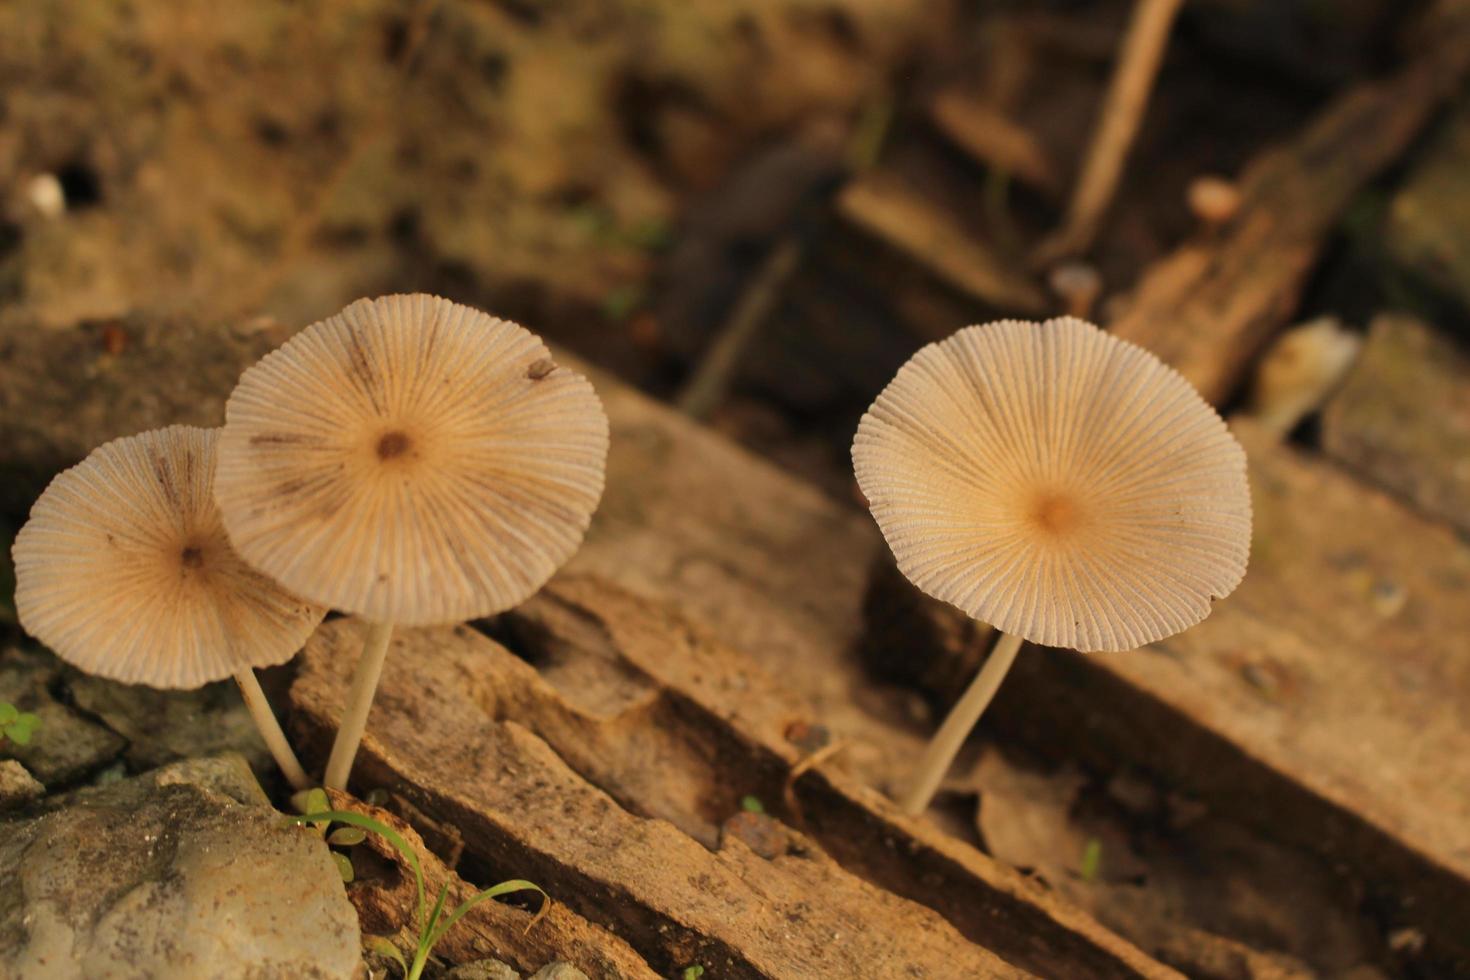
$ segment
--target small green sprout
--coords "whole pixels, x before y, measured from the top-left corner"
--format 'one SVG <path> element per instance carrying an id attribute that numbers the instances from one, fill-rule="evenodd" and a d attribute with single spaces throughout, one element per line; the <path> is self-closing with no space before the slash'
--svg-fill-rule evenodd
<path id="1" fill-rule="evenodd" d="M 407 976 L 410 968 L 399 950 L 386 936 L 368 936 L 365 943 L 371 950 L 379 955 L 396 963 L 399 967 L 402 975 Z"/>
<path id="2" fill-rule="evenodd" d="M 653 252 L 667 249 L 674 237 L 666 220 L 656 216 L 643 217 L 628 224 L 621 223 L 611 210 L 603 206 L 589 203 L 569 208 L 566 214 L 573 228 L 585 239 L 599 246 Z"/>
<path id="3" fill-rule="evenodd" d="M 8 739 L 18 745 L 24 746 L 29 744 L 33 733 L 40 721 L 37 715 L 27 712 L 21 712 L 8 702 L 0 702 L 0 740 Z"/>
<path id="4" fill-rule="evenodd" d="M 292 806 L 301 814 L 309 814 L 326 811 L 330 809 L 329 799 L 324 789 L 318 787 L 299 791 L 293 794 L 290 799 Z M 318 832 L 319 836 L 325 836 L 329 822 L 312 821 L 312 825 Z"/>
<path id="5" fill-rule="evenodd" d="M 415 921 L 419 924 L 419 934 L 412 963 L 407 965 L 399 950 L 386 937 L 369 937 L 369 948 L 400 965 L 406 980 L 420 980 L 433 948 L 456 923 L 476 905 L 486 900 L 521 891 L 534 891 L 542 895 L 544 901 L 530 924 L 534 926 L 548 911 L 550 899 L 540 887 L 529 881 L 518 879 L 507 880 L 475 894 L 447 914 L 445 908 L 450 880 L 445 881 L 432 908 L 428 907 L 422 866 L 417 855 L 404 838 L 390 827 L 370 817 L 350 811 L 329 810 L 324 808 L 314 808 L 300 816 L 288 818 L 288 824 L 310 826 L 332 843 L 349 845 L 362 842 L 369 831 L 382 837 L 397 850 L 413 873 L 417 897 Z M 293 800 L 300 809 L 304 804 L 321 801 L 325 806 L 326 794 L 320 788 L 297 793 Z M 341 867 L 345 862 L 344 881 L 351 881 L 351 865 L 343 855 L 333 852 Z M 347 825 L 327 833 L 333 822 Z"/>
<path id="6" fill-rule="evenodd" d="M 705 968 L 701 965 L 692 965 L 687 967 L 682 971 L 681 980 L 699 980 L 705 975 Z"/>
<path id="7" fill-rule="evenodd" d="M 740 801 L 740 806 L 742 811 L 750 813 L 763 814 L 766 812 L 762 801 L 757 797 L 753 795 L 744 795 Z"/>
<path id="8" fill-rule="evenodd" d="M 610 320 L 623 321 L 642 305 L 646 297 L 645 292 L 639 284 L 625 284 L 612 289 L 601 300 L 602 313 Z"/>
<path id="9" fill-rule="evenodd" d="M 661 251 L 667 249 L 672 242 L 673 236 L 668 224 L 660 218 L 647 218 L 630 225 L 623 233 L 623 239 L 629 245 L 647 251 Z"/>
<path id="10" fill-rule="evenodd" d="M 329 845 L 348 847 L 361 843 L 365 838 L 365 831 L 356 827 L 343 827 L 329 833 L 330 820 L 312 820 L 310 824 L 319 837 L 323 837 Z M 320 787 L 299 791 L 291 796 L 292 806 L 301 814 L 312 814 L 329 811 L 330 803 L 324 790 Z M 356 875 L 349 856 L 333 850 L 331 856 L 344 883 L 351 883 Z"/>
<path id="11" fill-rule="evenodd" d="M 1083 880 L 1090 882 L 1096 879 L 1101 867 L 1103 849 L 1101 840 L 1097 838 L 1090 838 L 1085 847 L 1081 862 L 1080 873 Z"/>

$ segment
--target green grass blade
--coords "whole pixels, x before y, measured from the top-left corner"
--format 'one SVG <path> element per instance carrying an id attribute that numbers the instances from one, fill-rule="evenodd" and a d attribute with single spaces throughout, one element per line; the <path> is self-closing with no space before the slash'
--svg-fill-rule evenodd
<path id="1" fill-rule="evenodd" d="M 398 949 L 387 937 L 377 936 L 368 936 L 365 944 L 373 951 L 379 955 L 392 960 L 398 965 L 402 976 L 407 977 L 409 970 L 409 966 Z"/>
<path id="2" fill-rule="evenodd" d="M 1091 838 L 1086 843 L 1081 862 L 1080 873 L 1083 880 L 1090 882 L 1096 879 L 1101 868 L 1103 853 L 1102 841 L 1097 838 Z"/>
<path id="3" fill-rule="evenodd" d="M 428 937 L 427 948 L 432 948 L 434 941 L 435 926 L 440 920 L 447 898 L 450 882 L 446 879 L 442 886 L 432 911 L 425 922 L 422 932 L 421 943 L 424 937 Z"/>
<path id="4" fill-rule="evenodd" d="M 541 894 L 543 899 L 540 907 L 528 928 L 533 927 L 549 910 L 551 900 L 547 894 L 538 886 L 531 882 L 519 879 L 513 879 L 499 883 L 472 896 L 455 909 L 447 918 L 442 925 L 430 935 L 430 948 L 455 924 L 476 905 L 484 901 L 516 892 L 530 890 Z"/>

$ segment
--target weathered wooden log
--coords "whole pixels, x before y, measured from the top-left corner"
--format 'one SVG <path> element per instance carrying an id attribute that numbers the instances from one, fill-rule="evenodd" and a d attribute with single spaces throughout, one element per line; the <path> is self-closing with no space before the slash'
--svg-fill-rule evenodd
<path id="1" fill-rule="evenodd" d="M 800 695 L 805 680 L 791 684 L 790 671 L 773 664 L 763 670 L 717 639 L 691 627 L 667 606 L 637 598 L 596 576 L 567 575 L 553 581 L 543 593 L 508 617 L 523 652 L 536 663 L 538 651 L 556 651 L 564 664 L 552 674 L 579 686 L 593 663 L 618 663 L 650 679 L 686 707 L 678 722 L 667 723 L 675 744 L 700 744 L 712 730 L 723 733 L 716 757 L 749 777 L 773 811 L 811 835 L 848 870 L 895 893 L 937 909 L 967 937 L 1040 974 L 1151 975 L 1167 972 L 1039 887 L 925 821 L 907 818 L 889 799 L 853 775 L 842 756 L 845 750 L 860 756 L 864 741 L 884 739 L 887 729 L 853 729 L 820 746 L 826 727 Z M 901 768 L 918 746 L 903 738 L 894 749 L 911 749 L 897 763 Z M 806 766 L 832 750 L 831 764 Z M 698 826 L 685 828 L 696 837 Z"/>
<path id="2" fill-rule="evenodd" d="M 359 765 L 359 784 L 387 786 L 428 814 L 457 826 L 465 841 L 465 863 L 478 869 L 477 879 L 530 878 L 574 911 L 615 932 L 665 975 L 694 964 L 730 978 L 889 977 L 1019 977 L 1027 975 L 965 939 L 936 912 L 876 887 L 845 871 L 801 835 L 775 826 L 777 845 L 766 857 L 739 835 L 723 835 L 715 851 L 648 810 L 668 812 L 682 822 L 712 816 L 738 771 L 717 755 L 701 759 L 710 741 L 724 736 L 716 727 L 702 743 L 677 738 L 681 730 L 661 715 L 680 711 L 677 700 L 629 670 L 588 674 L 586 690 L 559 689 L 507 650 L 468 627 L 403 631 L 394 638 Z M 354 621 L 328 623 L 309 645 L 291 695 L 297 718 L 312 743 L 325 747 L 342 708 L 348 676 L 364 633 Z"/>
<path id="3" fill-rule="evenodd" d="M 998 720 L 1041 751 L 1077 755 L 1107 772 L 1129 763 L 1155 772 L 1274 839 L 1315 850 L 1375 887 L 1389 921 L 1425 929 L 1450 957 L 1467 941 L 1453 923 L 1470 918 L 1470 879 L 1463 828 L 1470 825 L 1470 772 L 1445 773 L 1444 760 L 1470 756 L 1470 726 L 1457 706 L 1470 700 L 1470 551 L 1461 539 L 1336 470 L 1282 446 L 1253 446 L 1257 533 L 1253 565 L 1241 590 L 1199 628 L 1145 653 L 1102 657 L 1052 652 L 1026 657 L 1003 695 Z M 910 705 L 873 684 L 854 648 L 883 623 L 863 622 L 863 592 L 884 550 L 869 522 L 627 389 L 602 384 L 615 429 L 608 494 L 587 543 L 571 565 L 672 604 L 754 659 L 813 706 L 814 718 L 856 743 L 847 764 L 869 785 L 891 789 L 916 745 Z M 952 621 L 961 614 L 939 603 L 919 602 L 931 633 L 902 622 L 889 636 L 912 636 L 915 667 L 949 655 L 979 659 L 973 647 L 924 647 L 925 635 L 980 642 L 985 634 Z M 1301 681 L 1275 709 L 1260 690 L 1270 690 L 1278 662 Z M 1278 810 L 1254 805 L 1277 795 L 1294 801 Z M 1111 744 L 1096 737 L 1105 729 L 1119 733 Z"/>
<path id="4" fill-rule="evenodd" d="M 455 964 L 492 957 L 528 974 L 555 960 L 566 961 L 591 976 L 613 980 L 659 980 L 660 976 L 624 941 L 580 916 L 565 904 L 552 901 L 539 922 L 531 911 L 501 902 L 487 901 L 475 905 L 434 947 L 434 956 Z M 391 844 L 374 833 L 350 853 L 358 874 L 348 888 L 348 896 L 357 909 L 364 934 L 390 938 L 402 952 L 412 950 L 420 935 L 416 914 L 417 897 L 411 868 Z M 339 791 L 328 791 L 334 808 L 362 813 L 390 827 L 414 850 L 419 862 L 429 903 L 447 885 L 446 915 L 481 889 L 461 878 L 427 847 L 414 826 L 395 813 L 365 803 Z M 527 904 L 539 909 L 540 897 L 532 896 Z"/>
<path id="5" fill-rule="evenodd" d="M 1424 929 L 1433 945 L 1452 944 L 1464 904 L 1463 774 L 1444 762 L 1464 757 L 1465 631 L 1467 569 L 1464 543 L 1334 469 L 1280 448 L 1256 454 L 1260 546 L 1245 586 L 1200 629 L 1154 651 L 1101 658 L 1047 651 L 1025 656 L 997 707 L 995 724 L 1039 749 L 1081 758 L 1104 771 L 1130 764 L 1150 770 L 1273 837 L 1327 852 L 1385 908 L 1385 920 Z M 681 735 L 661 736 L 652 722 L 623 734 L 627 744 L 651 743 L 683 766 L 685 790 L 661 796 L 618 773 L 628 790 L 609 807 L 641 797 L 688 842 L 716 840 L 734 790 L 719 789 L 713 810 L 695 805 L 710 789 L 708 736 L 681 758 L 677 744 L 692 730 L 681 712 L 725 717 L 720 752 L 760 760 L 755 792 L 775 808 L 790 766 L 820 740 L 808 737 L 818 724 L 848 744 L 832 762 L 802 776 L 794 790 L 808 834 L 842 864 L 842 872 L 939 911 L 960 935 L 1040 973 L 1056 969 L 1026 944 L 1054 943 L 1065 964 L 1089 975 L 1150 975 L 1160 968 L 1085 917 L 1045 896 L 969 845 L 928 827 L 890 820 L 877 789 L 892 788 L 922 737 L 910 692 L 876 685 L 856 649 L 870 629 L 863 604 L 884 549 L 870 521 L 620 384 L 595 376 L 614 424 L 608 490 L 588 541 L 569 569 L 669 606 L 757 664 L 790 699 L 780 719 L 805 724 L 791 734 L 806 749 L 772 747 L 788 733 L 739 735 L 765 708 L 737 693 L 686 695 L 657 720 Z M 179 419 L 215 423 L 228 386 L 188 367 L 191 347 L 175 348 L 144 330 L 121 354 L 108 354 L 95 327 L 12 339 L 39 347 L 36 376 L 0 361 L 15 409 L 0 417 L 15 440 L 0 440 L 0 464 L 38 477 L 59 453 L 83 453 L 90 442 Z M 889 634 L 918 665 L 976 640 L 980 633 L 961 622 L 954 630 Z M 191 335 L 203 358 L 236 357 L 230 375 L 255 354 L 201 329 Z M 574 762 L 578 799 L 615 784 L 594 758 Z M 93 373 L 112 357 L 137 393 L 98 383 Z M 578 756 L 563 743 L 532 756 L 563 766 Z M 431 814 L 453 824 L 461 816 L 458 804 Z M 391 714 L 405 705 L 385 690 L 381 708 Z M 550 727 L 531 743 L 551 744 Z M 534 604 L 519 621 L 535 625 Z M 618 614 L 622 630 L 638 616 Z"/>
<path id="6" fill-rule="evenodd" d="M 1132 653 L 1096 656 L 1043 648 L 1024 651 L 986 724 L 1042 753 L 1084 762 L 1104 773 L 1135 765 L 1269 836 L 1322 854 L 1370 897 L 1379 916 L 1394 927 L 1420 929 L 1443 960 L 1470 962 L 1470 836 L 1470 770 L 1451 761 L 1470 758 L 1470 726 L 1463 708 L 1470 695 L 1470 547 L 1449 528 L 1427 521 L 1384 494 L 1357 483 L 1337 468 L 1244 433 L 1250 445 L 1257 526 L 1251 566 L 1243 585 L 1203 623 L 1184 634 Z M 932 603 L 919 615 L 942 624 L 962 614 Z M 947 635 L 932 625 L 919 636 Z"/>
<path id="7" fill-rule="evenodd" d="M 268 318 L 240 324 L 205 323 L 189 318 L 137 317 L 81 323 L 65 329 L 48 329 L 33 323 L 9 322 L 0 326 L 0 514 L 23 515 L 53 473 L 78 461 L 102 442 L 149 428 L 178 423 L 208 426 L 223 424 L 223 403 L 245 366 L 285 340 L 291 331 Z"/>
<path id="8" fill-rule="evenodd" d="M 1323 451 L 1364 477 L 1404 497 L 1428 515 L 1442 519 L 1470 535 L 1470 356 L 1451 339 L 1411 316 L 1385 315 L 1375 318 L 1356 366 L 1322 414 Z"/>

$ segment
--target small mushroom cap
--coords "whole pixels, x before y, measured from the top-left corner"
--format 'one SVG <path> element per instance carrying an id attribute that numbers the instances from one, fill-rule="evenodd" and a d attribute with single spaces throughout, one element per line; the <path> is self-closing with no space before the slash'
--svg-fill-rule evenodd
<path id="1" fill-rule="evenodd" d="M 1065 303 L 1067 312 L 1073 315 L 1084 316 L 1091 310 L 1102 290 L 1102 277 L 1094 266 L 1080 261 L 1070 261 L 1056 265 L 1048 275 L 1048 283 L 1053 293 Z"/>
<path id="2" fill-rule="evenodd" d="M 22 626 L 66 661 L 98 677 L 165 688 L 193 688 L 247 669 L 283 663 L 303 645 L 326 611 L 297 598 L 246 564 L 230 546 L 213 495 L 217 430 L 176 426 L 111 441 L 53 480 L 35 504 L 13 547 L 17 578 L 16 605 Z"/>
<path id="3" fill-rule="evenodd" d="M 1038 643 L 1090 651 L 1128 650 L 1182 631 L 1208 616 L 1213 600 L 1229 594 L 1243 578 L 1249 551 L 1251 514 L 1244 453 L 1218 415 L 1180 375 L 1146 351 L 1072 317 L 1039 324 L 1009 321 L 967 328 L 914 354 L 860 422 L 853 449 L 856 478 L 903 573 L 921 589 L 1000 629 Z"/>
<path id="4" fill-rule="evenodd" d="M 415 294 L 356 301 L 334 316 L 309 327 L 246 371 L 228 401 L 216 493 L 231 540 L 245 558 L 283 583 L 318 602 L 377 621 L 413 625 L 459 622 L 509 609 L 536 591 L 579 546 L 603 490 L 609 423 L 588 379 L 556 364 L 545 344 L 521 326 L 437 297 Z"/>
<path id="5" fill-rule="evenodd" d="M 1266 430 L 1282 438 L 1325 402 L 1353 365 L 1362 347 L 1361 336 L 1347 329 L 1337 317 L 1325 316 L 1293 328 L 1278 337 L 1261 357 L 1253 383 L 1248 411 Z"/>
<path id="6" fill-rule="evenodd" d="M 1239 210 L 1243 199 L 1240 189 L 1231 181 L 1218 175 L 1203 175 L 1192 180 L 1186 191 L 1188 206 L 1198 219 L 1208 225 L 1221 225 L 1231 220 Z"/>

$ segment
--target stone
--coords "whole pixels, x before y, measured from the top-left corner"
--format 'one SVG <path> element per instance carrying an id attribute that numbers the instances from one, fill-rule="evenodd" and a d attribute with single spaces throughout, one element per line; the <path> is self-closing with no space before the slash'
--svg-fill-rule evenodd
<path id="1" fill-rule="evenodd" d="M 206 980 L 346 980 L 357 977 L 361 962 L 357 919 L 325 844 L 312 834 L 282 825 L 282 816 L 271 808 L 242 758 L 228 755 L 163 768 L 143 776 L 69 794 L 43 815 L 7 823 L 0 835 L 0 879 L 9 883 L 0 911 L 0 975 L 85 980 L 186 976 Z"/>
<path id="2" fill-rule="evenodd" d="M 16 647 L 0 651 L 0 701 L 13 703 L 20 710 L 36 714 L 40 720 L 27 745 L 21 746 L 8 740 L 0 741 L 0 758 L 14 758 L 50 791 L 66 788 L 99 771 L 122 754 L 127 744 L 126 739 L 55 698 L 50 691 L 60 669 L 59 662 L 48 653 Z"/>
<path id="3" fill-rule="evenodd" d="M 587 975 L 580 970 L 566 963 L 553 963 L 544 967 L 531 977 L 530 980 L 588 980 Z"/>
<path id="4" fill-rule="evenodd" d="M 443 980 L 521 980 L 521 974 L 506 964 L 496 959 L 484 959 L 457 966 L 443 974 Z M 576 976 L 586 977 L 581 972 L 569 967 Z M 542 975 L 538 971 L 537 978 Z"/>
<path id="5" fill-rule="evenodd" d="M 763 813 L 740 811 L 726 820 L 721 829 L 721 839 L 722 847 L 728 840 L 737 838 L 759 856 L 767 860 L 774 860 L 787 852 L 788 838 L 782 824 Z"/>
<path id="6" fill-rule="evenodd" d="M 42 797 L 46 788 L 30 774 L 22 764 L 12 759 L 0 760 L 0 812 L 21 808 Z"/>
<path id="7" fill-rule="evenodd" d="M 1322 422 L 1322 441 L 1325 452 L 1365 477 L 1407 499 L 1428 516 L 1444 519 L 1470 534 L 1470 354 L 1443 333 L 1410 316 L 1387 314 L 1375 318 L 1359 362 L 1325 410 Z M 1395 589 L 1385 588 L 1380 598 L 1385 608 L 1391 610 L 1401 596 Z"/>
<path id="8" fill-rule="evenodd" d="M 270 779 L 276 768 L 232 681 L 210 684 L 192 691 L 161 690 L 141 685 L 126 685 L 71 670 L 65 683 L 73 704 L 127 740 L 124 758 L 134 772 L 144 771 L 182 759 L 233 751 L 245 757 L 259 777 Z"/>
<path id="9" fill-rule="evenodd" d="M 249 329 L 183 319 L 143 316 L 110 323 L 129 338 L 123 352 L 111 354 L 105 344 L 103 324 L 85 323 L 55 331 L 0 323 L 0 344 L 6 349 L 0 370 L 0 514 L 23 516 L 55 473 L 78 462 L 99 445 L 114 438 L 170 424 L 222 425 L 224 402 L 244 367 L 284 341 L 292 331 L 280 324 L 268 324 Z"/>

